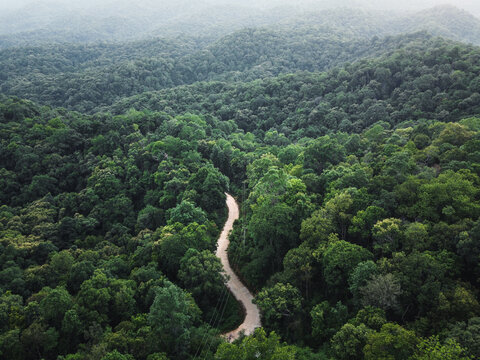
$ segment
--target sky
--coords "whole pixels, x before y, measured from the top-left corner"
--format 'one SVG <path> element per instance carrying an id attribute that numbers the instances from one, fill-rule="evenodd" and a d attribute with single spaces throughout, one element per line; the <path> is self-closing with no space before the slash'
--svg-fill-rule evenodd
<path id="1" fill-rule="evenodd" d="M 445 4 L 450 4 L 479 15 L 480 13 L 480 0 L 345 0 L 341 3 L 356 3 L 360 2 L 370 8 L 377 9 L 414 10 L 431 7 L 436 5 Z M 65 6 L 69 6 L 73 9 L 80 7 L 89 7 L 101 4 L 113 3 L 115 0 L 21 0 L 0 0 L 0 11 L 4 11 L 8 9 L 19 9 L 32 2 L 41 2 L 60 3 Z M 327 0 L 205 0 L 211 2 L 231 3 L 239 5 L 259 5 L 263 7 L 269 7 L 281 4 L 288 4 L 301 3 L 301 4 L 310 3 L 317 4 Z M 157 3 L 161 3 L 175 0 L 142 0 Z M 192 3 L 198 0 L 191 0 Z M 330 1 L 330 3 L 335 3 L 335 1 Z"/>

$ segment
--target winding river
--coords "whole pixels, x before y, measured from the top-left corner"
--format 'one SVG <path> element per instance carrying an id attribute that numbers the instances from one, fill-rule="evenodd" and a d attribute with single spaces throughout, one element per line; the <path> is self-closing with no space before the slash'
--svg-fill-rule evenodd
<path id="1" fill-rule="evenodd" d="M 223 335 L 230 342 L 238 338 L 243 331 L 246 336 L 252 334 L 256 328 L 261 327 L 260 312 L 258 308 L 253 302 L 253 296 L 247 288 L 233 271 L 230 265 L 227 252 L 229 241 L 228 236 L 233 227 L 234 221 L 239 218 L 239 208 L 234 198 L 230 195 L 226 193 L 227 197 L 226 202 L 228 209 L 228 218 L 218 240 L 216 255 L 221 260 L 225 273 L 230 277 L 226 285 L 234 296 L 244 307 L 246 314 L 244 321 L 237 329 Z"/>

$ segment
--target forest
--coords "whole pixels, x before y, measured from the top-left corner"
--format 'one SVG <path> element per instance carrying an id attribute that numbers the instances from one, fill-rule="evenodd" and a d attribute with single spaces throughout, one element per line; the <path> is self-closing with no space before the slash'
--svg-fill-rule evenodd
<path id="1" fill-rule="evenodd" d="M 480 36 L 461 27 L 460 15 L 480 29 L 480 20 L 458 9 L 449 17 L 446 8 L 434 8 L 410 17 L 410 24 L 387 34 L 363 12 L 362 21 L 351 18 L 352 10 L 319 11 L 299 20 L 287 19 L 276 29 L 266 26 L 246 27 L 224 34 L 219 26 L 217 36 L 188 33 L 115 42 L 77 41 L 19 42 L 0 51 L 0 360 L 255 360 L 444 360 L 480 359 L 480 47 Z M 230 236 L 229 261 L 242 282 L 249 288 L 261 313 L 262 327 L 231 342 L 221 335 L 240 326 L 245 315 L 243 307 L 225 287 L 227 277 L 215 252 L 219 235 L 227 218 L 226 193 L 235 196 L 241 212 Z M 441 12 L 446 25 L 421 28 L 427 16 Z M 357 28 L 339 25 L 341 16 L 352 19 Z"/>

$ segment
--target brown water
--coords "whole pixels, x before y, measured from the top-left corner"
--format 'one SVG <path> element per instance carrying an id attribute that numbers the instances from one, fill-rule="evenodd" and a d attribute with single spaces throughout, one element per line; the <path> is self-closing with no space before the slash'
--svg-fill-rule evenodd
<path id="1" fill-rule="evenodd" d="M 229 243 L 228 236 L 233 227 L 234 221 L 239 218 L 239 210 L 238 205 L 235 200 L 231 195 L 227 194 L 228 217 L 223 230 L 218 240 L 216 256 L 221 260 L 225 273 L 229 276 L 229 280 L 226 285 L 238 301 L 241 302 L 246 312 L 246 316 L 243 323 L 236 329 L 223 335 L 230 341 L 232 341 L 238 338 L 241 332 L 244 332 L 246 336 L 252 334 L 256 328 L 261 327 L 260 313 L 258 308 L 252 301 L 254 297 L 233 271 L 229 263 L 227 251 Z"/>

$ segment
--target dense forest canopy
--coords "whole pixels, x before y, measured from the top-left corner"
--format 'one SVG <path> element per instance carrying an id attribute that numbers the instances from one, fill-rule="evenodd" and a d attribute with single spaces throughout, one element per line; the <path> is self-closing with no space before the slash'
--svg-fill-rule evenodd
<path id="1" fill-rule="evenodd" d="M 383 57 L 363 60 L 322 73 L 304 72 L 242 83 L 214 82 L 203 82 L 124 99 L 111 107 L 116 114 L 124 108 L 148 109 L 176 112 L 194 111 L 201 113 L 213 113 L 223 120 L 235 119 L 240 128 L 257 133 L 274 129 L 281 133 L 295 138 L 320 136 L 331 131 L 359 132 L 381 121 L 393 127 L 406 121 L 415 121 L 420 119 L 459 120 L 464 116 L 479 113 L 478 103 L 479 91 L 478 85 L 480 52 L 478 48 L 427 37 L 411 37 L 407 45 Z"/>
<path id="2" fill-rule="evenodd" d="M 406 2 L 402 13 L 380 10 L 375 1 L 284 4 L 274 0 L 257 4 L 253 0 L 226 5 L 221 1 L 161 3 L 144 0 L 135 7 L 129 2 L 65 5 L 52 12 L 42 3 L 19 10 L 22 1 L 0 16 L 0 180 L 0 358 L 15 360 L 107 360 L 230 359 L 312 360 L 317 359 L 468 360 L 480 358 L 480 47 L 480 20 L 462 10 L 445 6 L 417 11 L 422 2 Z M 241 218 L 234 223 L 228 255 L 235 272 L 254 294 L 264 327 L 231 343 L 221 335 L 236 328 L 243 321 L 244 309 L 225 288 L 226 276 L 215 253 L 217 238 L 227 217 L 226 192 L 237 197 Z M 59 20 L 68 12 L 77 12 L 68 24 Z M 352 8 L 332 9 L 331 3 Z M 79 18 L 91 14 L 87 22 Z"/>
<path id="3" fill-rule="evenodd" d="M 336 68 L 338 72 L 344 62 L 353 64 L 345 70 L 352 72 L 361 67 L 363 58 L 376 62 L 386 59 L 382 65 L 388 73 L 382 76 L 396 75 L 398 79 L 388 78 L 390 82 L 404 81 L 405 72 L 410 72 L 408 79 L 414 81 L 419 72 L 426 72 L 424 78 L 430 75 L 453 77 L 451 71 L 461 61 L 474 62 L 477 48 L 461 46 L 458 53 L 446 54 L 448 46 L 455 49 L 456 43 L 435 38 L 423 32 L 394 37 L 348 40 L 341 36 L 318 35 L 314 29 L 310 29 L 292 32 L 274 32 L 266 30 L 247 29 L 228 36 L 210 45 L 202 46 L 190 38 L 165 41 L 132 42 L 122 46 L 110 45 L 29 47 L 13 50 L 9 49 L 0 51 L 0 65 L 2 82 L 0 89 L 5 94 L 27 97 L 45 104 L 70 108 L 82 112 L 97 112 L 99 108 L 121 101 L 126 97 L 166 88 L 172 89 L 163 95 L 166 99 L 182 85 L 214 80 L 221 81 L 236 89 L 243 87 L 242 82 L 268 78 L 302 71 L 315 72 Z M 398 68 L 400 60 L 411 55 L 417 59 L 413 67 Z M 380 99 L 385 96 L 390 96 L 397 84 L 382 84 L 384 95 L 371 95 Z M 427 90 L 435 92 L 453 89 L 448 82 Z M 469 82 L 474 74 L 475 66 L 466 69 Z M 337 82 L 341 79 L 334 74 L 329 76 Z M 322 82 L 324 75 L 313 74 Z M 437 56 L 437 52 L 446 52 L 444 57 Z M 336 91 L 349 92 L 337 86 Z M 171 106 L 176 107 L 181 105 L 176 101 Z M 364 81 L 370 82 L 371 73 Z"/>

